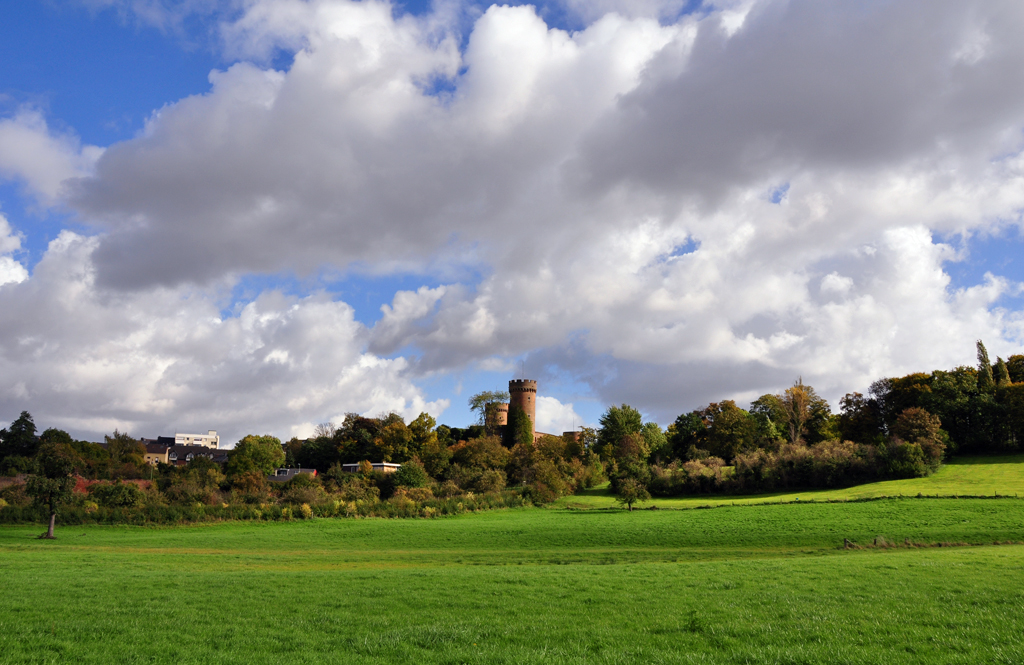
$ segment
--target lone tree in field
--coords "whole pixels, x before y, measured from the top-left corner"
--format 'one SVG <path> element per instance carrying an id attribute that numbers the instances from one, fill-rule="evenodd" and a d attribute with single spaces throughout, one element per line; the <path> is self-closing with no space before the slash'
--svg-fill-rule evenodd
<path id="1" fill-rule="evenodd" d="M 624 505 L 631 511 L 635 503 L 646 501 L 650 499 L 651 497 L 645 486 L 639 481 L 633 478 L 627 478 L 619 483 L 617 502 L 622 505 Z"/>
<path id="2" fill-rule="evenodd" d="M 50 513 L 49 518 L 48 531 L 39 538 L 54 539 L 54 531 L 55 521 L 59 506 L 71 500 L 76 481 L 71 475 L 74 468 L 74 462 L 66 447 L 57 443 L 46 443 L 41 446 L 36 457 L 37 473 L 28 477 L 26 484 L 26 492 L 33 497 L 36 503 L 46 507 Z"/>

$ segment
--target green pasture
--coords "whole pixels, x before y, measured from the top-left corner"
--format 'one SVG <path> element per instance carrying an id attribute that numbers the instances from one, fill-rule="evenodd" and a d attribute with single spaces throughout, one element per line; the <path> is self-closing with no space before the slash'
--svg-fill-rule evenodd
<path id="1" fill-rule="evenodd" d="M 346 519 L 264 523 L 240 522 L 174 527 L 59 527 L 56 542 L 36 540 L 42 527 L 0 527 L 0 663 L 21 663 L 631 663 L 1024 663 L 1024 545 L 992 544 L 1024 541 L 1024 499 L 888 499 L 854 503 L 805 503 L 728 506 L 705 510 L 592 511 L 560 509 L 518 509 L 431 520 Z M 915 547 L 842 549 L 844 537 L 865 546 L 877 539 Z"/>
<path id="2" fill-rule="evenodd" d="M 930 497 L 979 496 L 1007 496 L 1024 498 L 1024 455 L 1009 455 L 994 457 L 961 457 L 945 464 L 929 477 L 879 482 L 838 489 L 797 491 L 750 495 L 704 495 L 653 499 L 640 505 L 644 507 L 655 505 L 661 508 L 689 508 L 707 506 L 758 504 L 777 502 L 854 500 L 881 497 L 914 497 L 918 495 Z M 601 487 L 558 500 L 555 505 L 560 508 L 609 508 L 618 506 L 606 483 Z"/>

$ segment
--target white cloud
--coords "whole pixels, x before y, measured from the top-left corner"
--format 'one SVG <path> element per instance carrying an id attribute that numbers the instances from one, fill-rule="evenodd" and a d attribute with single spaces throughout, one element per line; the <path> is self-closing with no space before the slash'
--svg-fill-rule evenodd
<path id="1" fill-rule="evenodd" d="M 64 181 L 70 178 L 87 175 L 102 152 L 101 148 L 88 145 L 82 146 L 77 138 L 69 133 L 54 133 L 48 126 L 43 116 L 38 110 L 23 108 L 14 117 L 0 119 L 0 178 L 22 181 L 43 205 L 52 205 L 57 199 Z"/>
<path id="2" fill-rule="evenodd" d="M 21 263 L 7 255 L 21 249 L 21 238 L 14 234 L 7 219 L 0 214 L 0 288 L 5 284 L 22 282 L 28 278 L 28 272 Z"/>
<path id="3" fill-rule="evenodd" d="M 571 431 L 585 424 L 583 418 L 575 412 L 572 403 L 564 404 L 554 397 L 538 395 L 536 406 L 536 419 L 535 430 L 561 436 L 563 432 Z"/>
<path id="4" fill-rule="evenodd" d="M 353 319 L 352 308 L 318 293 L 301 299 L 267 291 L 230 317 L 220 313 L 217 291 L 157 288 L 146 293 L 113 293 L 97 291 L 90 256 L 98 241 L 64 231 L 51 245 L 29 280 L 0 287 L 0 371 L 12 380 L 0 394 L 0 407 L 9 414 L 28 408 L 40 424 L 65 428 L 80 435 L 96 437 L 117 427 L 139 437 L 216 428 L 230 444 L 246 433 L 267 432 L 288 436 L 298 422 L 340 419 L 349 411 L 374 415 L 393 410 L 410 419 L 424 410 L 438 416 L 448 405 L 447 399 L 428 403 L 408 379 L 405 359 L 387 360 L 365 352 L 366 329 Z"/>
<path id="5" fill-rule="evenodd" d="M 822 292 L 840 294 L 844 294 L 850 291 L 853 286 L 853 279 L 841 275 L 837 272 L 833 271 L 821 279 L 821 283 L 820 287 Z"/>

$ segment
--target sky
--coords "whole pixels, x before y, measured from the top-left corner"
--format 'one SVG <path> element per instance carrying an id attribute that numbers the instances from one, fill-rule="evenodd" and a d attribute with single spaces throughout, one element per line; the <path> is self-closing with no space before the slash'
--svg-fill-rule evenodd
<path id="1" fill-rule="evenodd" d="M 680 414 L 728 398 L 742 405 L 803 379 L 832 403 L 884 376 L 975 364 L 975 340 L 983 339 L 993 357 L 1021 353 L 1024 336 L 1024 242 L 1024 3 L 998 0 L 567 0 L 501 6 L 457 0 L 397 3 L 339 0 L 26 0 L 0 8 L 0 423 L 28 409 L 41 429 L 54 426 L 91 441 L 117 429 L 142 437 L 216 429 L 228 445 L 248 433 L 307 437 L 318 423 L 395 411 L 410 419 L 424 411 L 452 427 L 469 425 L 468 396 L 523 376 L 539 380 L 538 430 L 556 432 L 596 423 L 608 405 L 628 403 L 665 427 Z"/>

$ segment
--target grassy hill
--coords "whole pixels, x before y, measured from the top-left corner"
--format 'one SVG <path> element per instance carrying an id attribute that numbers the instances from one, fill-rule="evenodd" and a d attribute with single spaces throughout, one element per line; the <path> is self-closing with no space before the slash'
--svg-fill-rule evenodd
<path id="1" fill-rule="evenodd" d="M 661 508 L 690 508 L 706 506 L 736 505 L 804 501 L 825 501 L 861 499 L 881 497 L 913 497 L 919 495 L 931 497 L 978 496 L 997 496 L 1024 497 L 1024 454 L 994 457 L 962 457 L 945 464 L 933 475 L 923 478 L 879 482 L 839 489 L 796 491 L 751 495 L 706 495 L 655 499 L 640 505 L 644 507 L 655 505 Z M 586 491 L 582 494 L 562 498 L 554 505 L 561 508 L 611 508 L 617 505 L 606 484 L 598 488 Z"/>
<path id="2" fill-rule="evenodd" d="M 59 527 L 57 542 L 35 540 L 42 527 L 0 527 L 0 663 L 84 662 L 263 663 L 963 663 L 1024 661 L 1024 545 L 991 545 L 996 541 L 1024 542 L 1024 499 L 890 499 L 861 503 L 808 503 L 726 506 L 711 510 L 637 511 L 519 509 L 432 520 L 320 520 L 266 523 L 223 523 L 171 528 L 109 527 Z M 969 543 L 974 546 L 842 549 L 843 538 L 870 545 L 878 537 L 897 543 Z"/>

